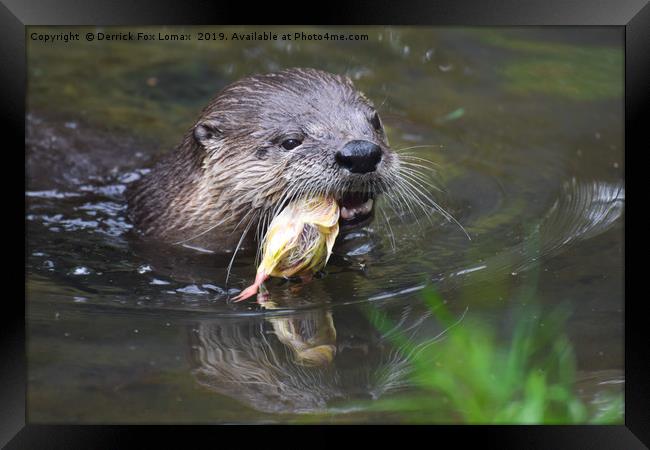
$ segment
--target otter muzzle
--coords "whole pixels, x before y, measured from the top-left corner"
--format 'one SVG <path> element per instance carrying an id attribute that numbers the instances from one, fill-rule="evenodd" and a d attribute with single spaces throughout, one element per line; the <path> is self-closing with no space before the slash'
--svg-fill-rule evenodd
<path id="1" fill-rule="evenodd" d="M 362 140 L 354 140 L 349 142 L 340 150 L 336 154 L 336 160 L 338 164 L 353 173 L 366 173 L 375 171 L 377 166 L 381 160 L 382 156 L 382 150 L 378 145 L 368 141 Z"/>

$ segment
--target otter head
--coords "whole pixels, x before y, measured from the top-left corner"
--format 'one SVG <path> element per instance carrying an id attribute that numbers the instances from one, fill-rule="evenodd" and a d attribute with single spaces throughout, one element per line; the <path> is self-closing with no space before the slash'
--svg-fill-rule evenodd
<path id="1" fill-rule="evenodd" d="M 399 167 L 398 157 L 389 147 L 380 117 L 372 102 L 356 89 L 349 78 L 313 69 L 294 68 L 275 73 L 245 78 L 227 87 L 206 107 L 192 132 L 200 151 L 205 152 L 203 167 L 211 185 L 218 191 L 211 198 L 219 198 L 220 208 L 228 208 L 239 223 L 246 223 L 244 217 L 268 222 L 290 200 L 301 196 L 332 195 L 337 199 L 341 208 L 341 226 L 354 226 L 367 222 L 372 216 L 374 198 L 391 187 Z"/>

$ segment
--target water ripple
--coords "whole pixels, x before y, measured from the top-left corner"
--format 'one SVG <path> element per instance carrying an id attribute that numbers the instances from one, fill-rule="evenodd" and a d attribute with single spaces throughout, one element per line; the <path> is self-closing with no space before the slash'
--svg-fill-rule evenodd
<path id="1" fill-rule="evenodd" d="M 545 253 L 549 253 L 579 240 L 589 239 L 606 231 L 621 217 L 624 208 L 625 190 L 623 185 L 619 183 L 595 182 L 579 182 L 575 177 L 569 182 L 564 184 L 562 193 L 542 220 L 542 228 L 546 239 L 545 246 Z"/>

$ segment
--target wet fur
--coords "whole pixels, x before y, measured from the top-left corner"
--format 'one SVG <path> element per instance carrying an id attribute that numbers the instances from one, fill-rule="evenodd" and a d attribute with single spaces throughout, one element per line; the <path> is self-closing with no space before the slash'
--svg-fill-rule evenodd
<path id="1" fill-rule="evenodd" d="M 131 187 L 127 193 L 130 217 L 141 234 L 170 242 L 195 245 L 218 251 L 232 251 L 244 237 L 258 234 L 292 197 L 321 193 L 333 195 L 351 190 L 381 192 L 397 182 L 399 159 L 389 148 L 383 129 L 376 130 L 370 122 L 375 110 L 371 102 L 355 88 L 348 78 L 313 69 L 289 69 L 277 73 L 247 77 L 226 87 L 203 111 L 196 123 L 188 130 L 179 146 L 156 164 L 149 173 Z M 337 150 L 353 139 L 364 139 L 382 146 L 383 157 L 375 173 L 351 174 L 337 165 L 334 156 Z M 292 150 L 281 148 L 282 141 L 294 137 L 304 139 L 302 145 Z"/>

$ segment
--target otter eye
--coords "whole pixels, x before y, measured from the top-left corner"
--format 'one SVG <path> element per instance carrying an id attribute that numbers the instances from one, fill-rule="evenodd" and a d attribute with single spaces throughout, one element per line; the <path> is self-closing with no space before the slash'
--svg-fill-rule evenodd
<path id="1" fill-rule="evenodd" d="M 381 123 L 378 114 L 375 112 L 371 118 L 370 121 L 375 130 L 380 131 L 381 129 Z"/>
<path id="2" fill-rule="evenodd" d="M 297 139 L 288 139 L 284 141 L 283 141 L 281 145 L 284 149 L 289 150 L 293 149 L 297 147 L 302 144 L 302 141 L 301 141 Z"/>

